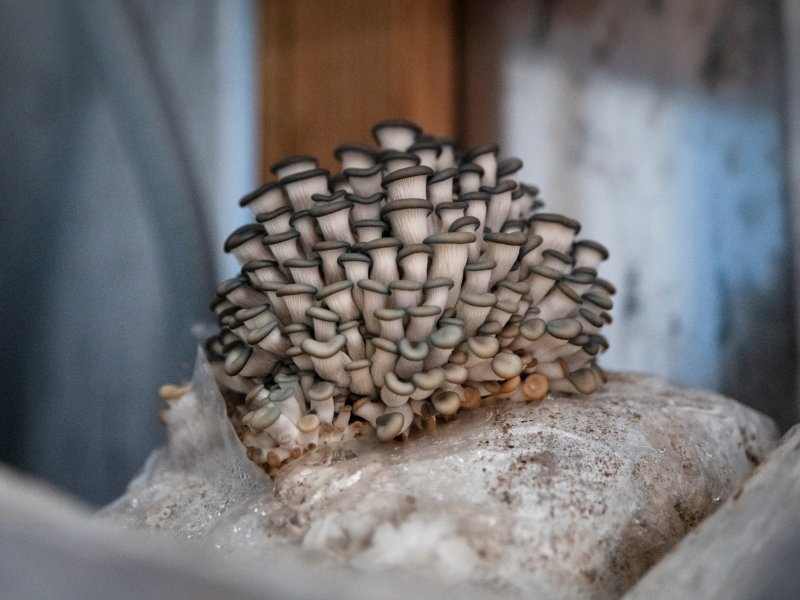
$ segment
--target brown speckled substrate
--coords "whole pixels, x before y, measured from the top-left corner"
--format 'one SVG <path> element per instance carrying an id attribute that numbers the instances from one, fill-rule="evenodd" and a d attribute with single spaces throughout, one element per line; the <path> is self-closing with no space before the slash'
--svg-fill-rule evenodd
<path id="1" fill-rule="evenodd" d="M 269 534 L 319 552 L 336 562 L 368 568 L 432 572 L 450 579 L 487 583 L 513 594 L 539 589 L 552 598 L 616 598 L 734 490 L 773 445 L 777 434 L 771 421 L 731 400 L 712 393 L 678 388 L 653 377 L 613 374 L 606 388 L 590 400 L 562 397 L 531 405 L 503 403 L 473 411 L 412 443 L 380 447 L 376 442 L 355 442 L 313 454 L 282 471 L 275 482 L 275 498 L 264 506 Z"/>
<path id="2" fill-rule="evenodd" d="M 165 416 L 170 444 L 149 461 L 145 471 L 104 514 L 129 527 L 167 531 L 206 542 L 232 561 L 263 567 L 275 553 L 304 551 L 299 559 L 312 573 L 325 568 L 335 580 L 359 581 L 360 597 L 374 597 L 385 591 L 375 578 L 415 590 L 412 597 L 442 598 L 440 593 L 425 594 L 421 581 L 447 582 L 462 598 L 485 592 L 503 597 L 604 600 L 619 597 L 692 528 L 732 495 L 777 441 L 777 430 L 769 418 L 719 394 L 681 388 L 647 375 L 611 374 L 607 387 L 590 399 L 558 395 L 530 405 L 505 401 L 471 410 L 412 441 L 382 443 L 373 438 L 358 438 L 319 448 L 280 470 L 274 484 L 247 457 L 225 415 L 223 401 L 202 358 L 190 392 L 170 400 Z M 329 597 L 326 590 L 304 590 L 304 597 Z"/>

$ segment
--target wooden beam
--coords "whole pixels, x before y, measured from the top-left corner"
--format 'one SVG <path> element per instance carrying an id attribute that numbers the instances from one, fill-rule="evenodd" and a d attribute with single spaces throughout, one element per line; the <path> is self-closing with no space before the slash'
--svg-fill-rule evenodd
<path id="1" fill-rule="evenodd" d="M 376 1 L 370 0 L 269 0 L 261 3 L 261 122 L 262 176 L 269 179 L 269 165 L 287 154 L 311 154 L 317 156 L 325 167 L 334 168 L 333 147 L 346 141 L 372 143 L 370 128 L 376 121 L 389 117 L 405 117 L 438 135 L 455 134 L 456 52 L 455 1 L 397 0 Z"/>

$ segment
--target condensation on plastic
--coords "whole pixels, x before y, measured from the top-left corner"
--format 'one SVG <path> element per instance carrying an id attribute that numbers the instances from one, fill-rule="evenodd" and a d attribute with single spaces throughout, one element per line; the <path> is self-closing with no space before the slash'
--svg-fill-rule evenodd
<path id="1" fill-rule="evenodd" d="M 272 494 L 272 485 L 265 473 L 248 460 L 243 446 L 238 439 L 226 414 L 225 405 L 203 353 L 198 350 L 190 391 L 172 403 L 165 414 L 169 440 L 166 446 L 153 452 L 141 472 L 129 485 L 124 495 L 100 512 L 100 516 L 108 516 L 128 527 L 169 531 L 191 538 L 209 536 L 219 524 L 237 520 L 252 502 L 264 499 Z"/>

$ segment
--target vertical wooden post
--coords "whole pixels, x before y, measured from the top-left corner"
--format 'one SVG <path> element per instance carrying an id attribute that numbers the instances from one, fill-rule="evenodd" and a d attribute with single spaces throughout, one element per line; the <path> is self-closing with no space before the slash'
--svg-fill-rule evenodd
<path id="1" fill-rule="evenodd" d="M 286 154 L 311 154 L 317 156 L 325 167 L 335 166 L 332 149 L 344 141 L 371 143 L 370 128 L 373 123 L 386 117 L 405 117 L 438 135 L 455 134 L 456 54 L 456 4 L 454 0 L 388 0 L 377 2 L 370 0 L 269 0 L 261 3 L 261 122 L 262 176 L 270 178 L 269 165 Z"/>

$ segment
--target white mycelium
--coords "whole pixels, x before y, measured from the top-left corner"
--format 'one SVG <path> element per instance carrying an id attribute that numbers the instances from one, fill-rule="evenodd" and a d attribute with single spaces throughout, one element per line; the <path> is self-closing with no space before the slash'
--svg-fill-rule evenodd
<path id="1" fill-rule="evenodd" d="M 461 155 L 450 141 L 427 135 L 411 123 L 393 119 L 372 129 L 381 149 L 342 145 L 336 152 L 343 174 L 332 176 L 311 157 L 290 157 L 272 167 L 279 182 L 266 184 L 240 201 L 252 210 L 257 224 L 244 225 L 230 236 L 224 247 L 242 263 L 241 277 L 221 283 L 213 306 L 222 331 L 207 343 L 207 353 L 230 404 L 231 419 L 250 456 L 270 472 L 316 446 L 370 433 L 383 440 L 406 438 L 413 429 L 432 431 L 438 418 L 449 418 L 486 400 L 537 401 L 551 391 L 591 394 L 605 379 L 594 358 L 608 346 L 599 331 L 610 319 L 612 284 L 597 277 L 597 266 L 609 254 L 599 242 L 575 239 L 581 227 L 575 219 L 542 211 L 537 188 L 517 182 L 520 159 L 499 157 L 497 146 L 486 146 Z"/>

